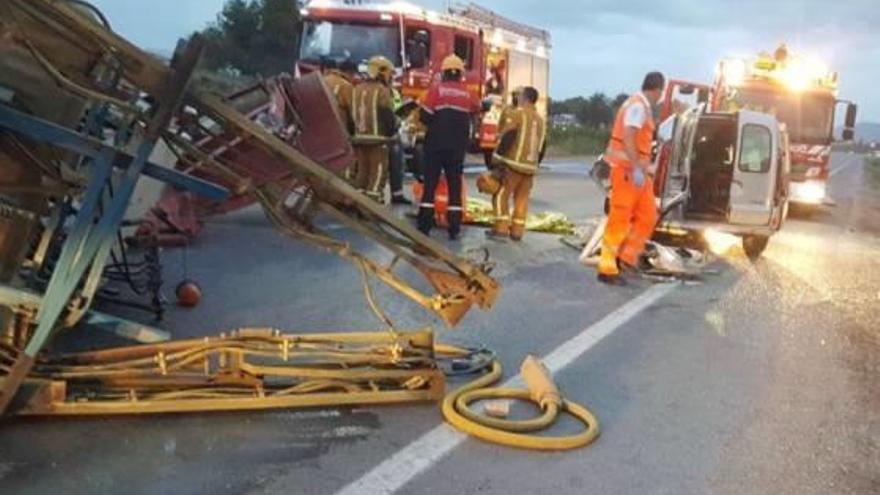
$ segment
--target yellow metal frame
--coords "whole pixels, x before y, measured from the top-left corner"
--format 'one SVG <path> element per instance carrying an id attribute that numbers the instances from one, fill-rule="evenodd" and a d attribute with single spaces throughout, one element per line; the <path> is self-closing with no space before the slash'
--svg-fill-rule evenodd
<path id="1" fill-rule="evenodd" d="M 441 400 L 445 391 L 445 376 L 435 365 L 433 332 L 426 330 L 404 333 L 388 332 L 370 333 L 284 334 L 274 329 L 246 329 L 215 337 L 57 356 L 38 360 L 17 401 L 12 404 L 8 413 L 22 416 L 62 416 L 127 415 L 216 411 L 234 411 L 352 405 L 370 405 Z M 0 361 L 15 359 L 14 350 L 0 348 Z"/>

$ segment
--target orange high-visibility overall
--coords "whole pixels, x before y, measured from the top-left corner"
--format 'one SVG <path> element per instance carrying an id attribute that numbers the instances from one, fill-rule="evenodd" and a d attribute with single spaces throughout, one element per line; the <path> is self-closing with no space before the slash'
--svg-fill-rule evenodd
<path id="1" fill-rule="evenodd" d="M 639 158 L 646 161 L 650 160 L 655 125 L 649 101 L 640 93 L 630 97 L 618 111 L 605 159 L 612 165 L 611 181 L 610 208 L 598 270 L 600 274 L 614 276 L 619 274 L 617 260 L 635 266 L 654 230 L 658 216 L 652 180 L 648 176 L 641 188 L 636 186 L 633 179 L 633 167 L 625 152 L 624 136 L 625 130 L 625 116 L 630 105 L 644 105 L 646 118 L 641 128 L 637 132 L 635 141 Z"/>

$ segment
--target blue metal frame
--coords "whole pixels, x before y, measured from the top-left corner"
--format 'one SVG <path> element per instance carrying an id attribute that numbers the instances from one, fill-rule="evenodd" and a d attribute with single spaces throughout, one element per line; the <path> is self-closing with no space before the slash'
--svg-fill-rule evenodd
<path id="1" fill-rule="evenodd" d="M 15 110 L 0 104 L 0 126 L 24 137 L 43 142 L 80 154 L 87 159 L 89 180 L 81 204 L 45 293 L 38 301 L 37 328 L 24 353 L 32 358 L 41 350 L 65 309 L 72 309 L 78 317 L 85 314 L 98 280 L 114 243 L 116 234 L 141 174 L 216 201 L 225 200 L 230 195 L 227 190 L 212 183 L 148 162 L 157 140 L 145 138 L 133 156 L 116 147 L 107 145 L 96 139 Z M 89 276 L 80 301 L 72 298 L 88 270 Z M 113 182 L 114 189 L 112 197 L 107 192 L 107 186 Z M 100 314 L 98 319 L 106 325 L 108 318 Z M 119 169 L 120 174 L 114 174 L 114 168 Z"/>
<path id="2" fill-rule="evenodd" d="M 97 158 L 103 152 L 112 152 L 116 155 L 111 165 L 123 169 L 128 168 L 135 158 L 121 149 L 107 145 L 92 137 L 86 136 L 53 123 L 23 113 L 0 104 L 0 127 L 6 128 L 22 136 L 35 140 L 48 143 L 72 152 L 92 158 Z M 143 174 L 149 177 L 214 201 L 223 201 L 231 195 L 228 190 L 209 182 L 147 161 L 143 167 Z"/>

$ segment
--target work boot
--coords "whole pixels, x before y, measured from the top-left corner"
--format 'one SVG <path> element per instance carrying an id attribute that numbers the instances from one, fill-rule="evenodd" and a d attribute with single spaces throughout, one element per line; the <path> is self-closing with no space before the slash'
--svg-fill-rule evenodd
<path id="1" fill-rule="evenodd" d="M 392 194 L 391 203 L 395 205 L 406 205 L 408 206 L 413 204 L 413 202 L 405 197 L 402 192 L 400 193 L 396 193 Z"/>
<path id="2" fill-rule="evenodd" d="M 435 227 L 434 208 L 429 208 L 422 206 L 419 211 L 417 218 L 417 226 L 419 231 L 426 235 L 430 235 L 431 230 Z"/>
<path id="3" fill-rule="evenodd" d="M 461 235 L 460 231 L 457 231 L 449 230 L 448 235 L 450 240 L 453 241 L 457 241 L 460 239 Z"/>
<path id="4" fill-rule="evenodd" d="M 484 232 L 488 239 L 499 242 L 506 242 L 509 238 L 509 234 L 497 232 L 493 230 L 488 230 Z"/>
<path id="5" fill-rule="evenodd" d="M 596 279 L 601 283 L 612 286 L 624 286 L 628 285 L 627 281 L 619 275 L 610 275 L 599 273 Z"/>

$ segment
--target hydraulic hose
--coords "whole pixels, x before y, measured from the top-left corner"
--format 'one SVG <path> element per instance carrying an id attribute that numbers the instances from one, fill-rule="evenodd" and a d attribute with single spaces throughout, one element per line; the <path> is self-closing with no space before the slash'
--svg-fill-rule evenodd
<path id="1" fill-rule="evenodd" d="M 447 422 L 460 431 L 489 442 L 517 448 L 548 451 L 577 449 L 586 446 L 593 442 L 599 435 L 599 423 L 595 416 L 585 407 L 564 399 L 560 394 L 545 367 L 536 358 L 530 357 L 523 363 L 522 375 L 529 389 L 490 388 L 502 378 L 502 366 L 495 358 L 488 373 L 448 394 L 442 402 L 442 413 Z M 476 401 L 498 399 L 528 401 L 536 405 L 542 411 L 538 417 L 526 420 L 511 420 L 494 418 L 475 411 L 469 406 Z M 567 414 L 578 420 L 584 427 L 583 431 L 575 435 L 552 437 L 535 434 L 552 426 L 559 417 L 561 412 Z M 471 351 L 452 346 L 437 345 L 435 350 L 440 355 L 457 357 L 468 355 Z"/>

